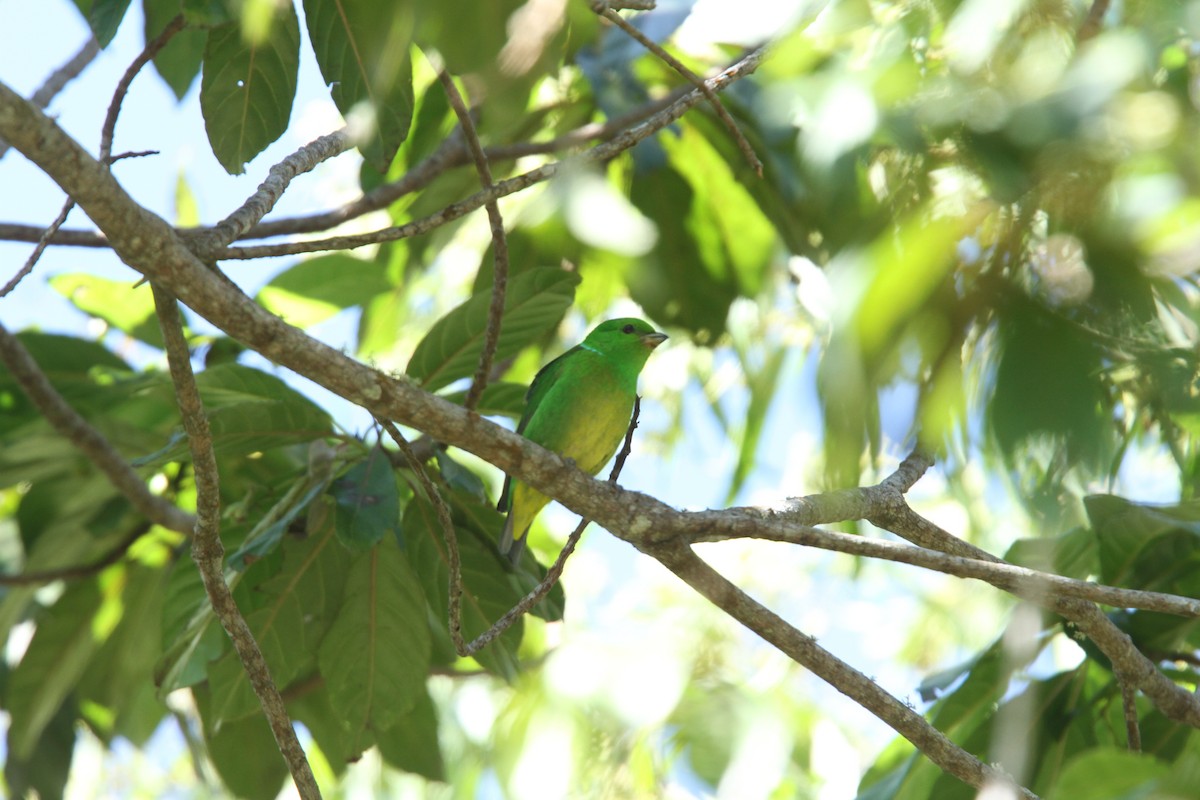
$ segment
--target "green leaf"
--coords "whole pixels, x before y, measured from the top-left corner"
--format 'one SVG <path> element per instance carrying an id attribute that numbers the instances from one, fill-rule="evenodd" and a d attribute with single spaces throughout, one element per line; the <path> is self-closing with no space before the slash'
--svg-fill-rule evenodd
<path id="1" fill-rule="evenodd" d="M 1193 571 L 1187 564 L 1200 548 L 1200 503 L 1194 502 L 1171 506 L 1156 506 L 1134 503 L 1113 495 L 1093 495 L 1085 498 L 1085 507 L 1099 545 L 1100 579 L 1106 584 L 1174 592 L 1178 588 L 1170 585 L 1172 581 L 1188 577 Z"/>
<path id="2" fill-rule="evenodd" d="M 102 47 L 107 47 L 114 37 L 130 5 L 130 0 L 92 0 L 90 12 L 87 16 L 89 24 L 97 40 Z"/>
<path id="3" fill-rule="evenodd" d="M 630 295 L 654 319 L 710 337 L 719 336 L 724 330 L 728 308 L 738 293 L 737 285 L 718 233 L 711 227 L 713 211 L 704 207 L 685 178 L 672 168 L 662 168 L 634 176 L 629 198 L 658 228 L 658 237 L 652 250 L 628 277 Z"/>
<path id="4" fill-rule="evenodd" d="M 41 734 L 28 757 L 20 758 L 14 752 L 14 730 L 10 725 L 7 735 L 7 754 L 4 767 L 4 775 L 8 790 L 15 799 L 30 796 L 32 789 L 40 800 L 61 800 L 69 774 L 76 740 L 75 726 L 78 710 L 74 702 L 68 701 L 60 707 Z"/>
<path id="5" fill-rule="evenodd" d="M 245 800 L 274 800 L 289 772 L 265 718 L 262 714 L 216 724 L 212 719 L 211 700 L 206 687 L 200 686 L 192 690 L 203 721 L 208 754 L 227 789 L 234 795 Z"/>
<path id="6" fill-rule="evenodd" d="M 488 385 L 483 392 L 476 410 L 482 416 L 505 416 L 515 419 L 519 419 L 524 410 L 528 385 L 509 382 L 495 382 Z M 466 390 L 443 395 L 446 400 L 460 405 L 465 401 Z"/>
<path id="7" fill-rule="evenodd" d="M 385 762 L 393 767 L 422 776 L 431 781 L 446 781 L 445 766 L 439 745 L 437 712 L 427 692 L 421 692 L 413 708 L 404 714 L 398 722 L 386 730 L 376 733 L 377 744 Z"/>
<path id="8" fill-rule="evenodd" d="M 335 501 L 335 524 L 338 536 L 342 543 L 353 549 L 373 546 L 389 533 L 400 534 L 400 498 L 395 475 L 390 461 L 380 448 L 373 448 L 365 460 L 354 465 L 340 478 L 333 482 L 330 492 Z"/>
<path id="9" fill-rule="evenodd" d="M 84 313 L 100 318 L 119 330 L 153 347 L 161 349 L 163 345 L 161 330 L 157 322 L 151 290 L 148 285 L 136 288 L 131 282 L 110 280 L 83 273 L 66 273 L 53 276 L 49 281 L 50 285 Z"/>
<path id="10" fill-rule="evenodd" d="M 417 5 L 417 38 L 423 49 L 431 47 L 440 54 L 449 72 L 455 75 L 477 72 L 492 66 L 508 39 L 508 21 L 512 12 L 523 5 L 522 0 L 498 0 L 482 4 L 468 0 L 446 0 L 435 5 Z"/>
<path id="11" fill-rule="evenodd" d="M 493 622 L 510 609 L 524 595 L 505 570 L 494 544 L 485 544 L 478 534 L 460 524 L 456 524 L 463 583 L 462 608 L 463 635 L 468 641 L 489 628 Z M 452 661 L 455 652 L 448 631 L 448 557 L 442 528 L 433 509 L 422 495 L 418 495 L 407 505 L 404 520 L 408 546 L 406 553 L 436 620 L 435 632 L 439 656 Z M 519 621 L 473 658 L 487 669 L 509 680 L 514 679 L 520 670 L 518 651 L 523 633 L 523 624 Z"/>
<path id="12" fill-rule="evenodd" d="M 430 639 L 428 623 L 428 608 L 413 570 L 408 565 L 393 538 L 385 537 L 374 547 L 357 555 L 349 569 L 342 606 L 319 648 L 318 662 L 332 701 L 349 726 L 350 742 L 397 724 L 423 692 L 430 665 Z"/>
<path id="13" fill-rule="evenodd" d="M 361 259 L 342 253 L 336 253 L 305 260 L 280 273 L 259 291 L 256 299 L 266 308 L 296 326 L 304 328 L 322 321 L 347 308 L 364 305 L 377 295 L 390 291 L 394 288 L 387 278 L 385 265 Z"/>
<path id="14" fill-rule="evenodd" d="M 243 38 L 240 24 L 235 21 L 210 29 L 205 49 L 200 101 L 209 140 L 216 158 L 230 174 L 242 174 L 246 163 L 279 138 L 287 129 L 296 88 L 299 59 L 299 29 L 294 7 L 290 3 L 279 6 L 267 39 L 260 45 L 249 44 Z"/>
<path id="15" fill-rule="evenodd" d="M 220 364 L 197 374 L 196 380 L 208 413 L 214 448 L 219 456 L 226 457 L 264 451 L 281 446 L 307 442 L 330 434 L 332 423 L 328 414 L 309 399 L 272 375 L 238 364 Z M 137 459 L 137 465 L 155 465 L 188 458 L 190 451 L 186 438 L 175 436 L 158 451 Z"/>
<path id="16" fill-rule="evenodd" d="M 209 663 L 218 658 L 228 645 L 227 637 L 213 614 L 198 570 L 191 559 L 180 559 L 175 565 L 170 575 L 162 608 L 162 639 L 164 650 L 154 669 L 154 681 L 162 698 L 176 689 L 194 686 L 205 680 Z"/>
<path id="17" fill-rule="evenodd" d="M 1034 539 L 1022 539 L 1014 542 L 1003 558 L 1013 564 L 1082 580 L 1096 574 L 1099 568 L 1098 542 L 1094 532 L 1085 528 L 1077 528 L 1059 536 Z"/>
<path id="18" fill-rule="evenodd" d="M 92 715 L 89 719 L 93 730 L 107 741 L 110 736 L 120 735 L 139 745 L 145 742 L 168 709 L 156 699 L 152 679 L 154 667 L 162 649 L 162 631 L 161 618 L 168 577 L 166 570 L 133 562 L 111 573 L 111 581 L 123 584 L 120 600 L 123 610 L 119 623 L 98 651 L 78 683 L 79 701 L 107 710 L 108 725 L 104 725 Z"/>
<path id="19" fill-rule="evenodd" d="M 285 544 L 283 565 L 279 572 L 252 589 L 260 606 L 245 614 L 247 623 L 260 647 L 274 681 L 282 690 L 298 679 L 315 672 L 318 648 L 338 612 L 343 596 L 351 559 L 350 553 L 337 545 L 332 527 L 327 526 L 323 531 L 302 540 L 289 539 Z M 239 718 L 258 712 L 259 704 L 237 654 L 231 650 L 208 669 L 212 694 L 211 712 L 213 721 Z"/>
<path id="20" fill-rule="evenodd" d="M 487 503 L 486 490 L 480 477 L 466 467 L 460 464 L 452 458 L 444 451 L 439 449 L 435 455 L 439 470 L 443 478 L 452 489 L 460 491 L 478 501 Z"/>
<path id="21" fill-rule="evenodd" d="M 456 380 L 472 375 L 478 363 L 486 330 L 490 294 L 490 290 L 476 294 L 435 323 L 414 351 L 406 372 L 428 391 L 434 391 Z M 522 348 L 556 326 L 571 303 L 580 278 L 577 274 L 551 268 L 536 268 L 522 273 L 511 280 L 507 289 L 505 306 L 495 360 L 500 361 L 513 356 Z"/>
<path id="22" fill-rule="evenodd" d="M 194 27 L 180 30 L 155 57 L 153 62 L 157 72 L 174 94 L 177 100 L 183 99 L 199 73 L 203 58 L 207 35 L 205 31 Z M 161 33 L 172 19 L 183 10 L 180 0 L 143 0 L 145 39 L 148 43 Z"/>
<path id="23" fill-rule="evenodd" d="M 1026 306 L 1008 315 L 999 327 L 1002 351 L 995 375 L 995 386 L 988 403 L 988 415 L 992 429 L 1004 453 L 1010 457 L 1016 456 L 1018 445 L 1045 433 L 1064 443 L 1071 459 L 1101 464 L 1112 447 L 1112 425 L 1105 418 L 1106 399 L 1099 375 L 1101 367 L 1098 353 L 1070 322 Z"/>
<path id="24" fill-rule="evenodd" d="M 12 754 L 19 758 L 28 758 L 48 725 L 84 672 L 90 660 L 108 633 L 96 624 L 102 598 L 94 579 L 70 585 L 51 611 L 42 618 L 24 655 L 9 677 L 6 689 L 6 703 L 11 719 L 10 741 Z"/>
<path id="25" fill-rule="evenodd" d="M 412 40 L 413 10 L 409 3 L 395 3 L 388 0 L 305 0 L 304 5 L 307 25 L 314 53 L 335 104 L 345 118 L 363 120 L 364 111 L 368 113 L 370 127 L 361 151 L 378 171 L 385 172 L 409 130 L 414 106 L 410 49 Z"/>
<path id="26" fill-rule="evenodd" d="M 1115 747 L 1097 747 L 1085 751 L 1066 765 L 1050 792 L 1045 793 L 1048 800 L 1136 800 L 1150 796 L 1159 781 L 1169 774 L 1171 766 L 1147 754 L 1134 753 Z"/>
<path id="27" fill-rule="evenodd" d="M 307 508 L 329 486 L 332 476 L 319 472 L 308 474 L 297 481 L 283 498 L 271 509 L 270 518 L 278 518 L 265 528 L 260 525 L 256 526 L 226 562 L 230 568 L 241 571 L 254 562 L 274 552 L 298 515 Z"/>

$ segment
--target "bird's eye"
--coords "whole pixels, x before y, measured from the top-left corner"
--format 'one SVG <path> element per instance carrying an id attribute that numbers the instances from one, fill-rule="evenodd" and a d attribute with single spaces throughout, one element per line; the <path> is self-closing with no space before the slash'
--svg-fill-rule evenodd
<path id="1" fill-rule="evenodd" d="M 635 329 L 632 324 L 627 324 L 622 328 L 622 332 L 626 334 L 630 334 L 634 333 Z"/>

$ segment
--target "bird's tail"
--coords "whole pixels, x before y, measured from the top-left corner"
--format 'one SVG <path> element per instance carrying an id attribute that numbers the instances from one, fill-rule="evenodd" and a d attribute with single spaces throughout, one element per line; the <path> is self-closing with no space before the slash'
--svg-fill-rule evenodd
<path id="1" fill-rule="evenodd" d="M 499 545 L 500 553 L 507 556 L 511 564 L 515 567 L 520 561 L 525 549 L 526 531 L 521 532 L 519 539 L 514 536 L 514 519 L 515 515 L 511 509 L 507 515 Z"/>

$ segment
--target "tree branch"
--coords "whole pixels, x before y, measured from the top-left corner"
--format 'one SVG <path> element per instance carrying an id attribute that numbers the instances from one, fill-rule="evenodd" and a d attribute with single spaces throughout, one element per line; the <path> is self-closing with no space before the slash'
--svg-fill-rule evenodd
<path id="1" fill-rule="evenodd" d="M 914 745 L 941 769 L 976 788 L 989 784 L 1007 785 L 1022 798 L 1035 798 L 1029 790 L 1016 786 L 1005 776 L 958 746 L 921 716 L 888 693 L 867 677 L 819 646 L 814 639 L 801 633 L 777 615 L 755 601 L 702 560 L 682 541 L 638 547 L 662 563 L 682 580 L 711 602 L 800 664 L 881 719 Z"/>
<path id="2" fill-rule="evenodd" d="M 107 236 L 124 262 L 170 289 L 196 311 L 238 341 L 377 415 L 420 430 L 434 439 L 470 451 L 645 550 L 659 548 L 676 558 L 688 558 L 680 537 L 705 534 L 704 526 L 737 525 L 742 530 L 762 523 L 746 513 L 680 512 L 655 499 L 592 479 L 564 459 L 495 424 L 416 387 L 410 382 L 380 373 L 315 340 L 264 310 L 216 273 L 205 268 L 166 222 L 137 205 L 99 165 L 41 113 L 0 83 L 0 132 L 73 196 Z M 1093 605 L 1064 598 L 1081 608 L 1073 620 L 1101 646 L 1121 657 L 1139 688 L 1169 717 L 1192 724 L 1200 723 L 1200 702 L 1173 685 L 1132 647 Z M 900 505 L 904 502 L 898 491 L 888 492 Z M 964 555 L 974 555 L 974 549 L 964 543 Z"/>
<path id="3" fill-rule="evenodd" d="M 719 119 L 729 132 L 749 165 L 760 179 L 763 175 L 763 165 L 740 129 L 715 93 L 702 78 L 617 13 L 606 0 L 594 0 L 592 5 L 593 11 L 615 25 L 666 64 L 693 85 L 702 91 Z"/>
<path id="4" fill-rule="evenodd" d="M 501 328 L 509 270 L 509 252 L 503 221 L 496 200 L 485 202 L 493 243 L 493 281 L 484 341 L 477 368 L 463 403 L 465 409 L 474 410 L 488 382 Z M 448 73 L 443 69 L 438 76 L 449 102 L 459 121 L 462 132 L 466 140 L 484 191 L 494 186 L 491 170 L 470 115 L 462 96 Z"/>
<path id="5" fill-rule="evenodd" d="M 518 176 L 497 183 L 420 220 L 359 235 L 335 237 L 311 241 L 244 247 L 233 247 L 218 253 L 204 253 L 206 257 L 225 259 L 245 259 L 289 255 L 327 250 L 340 250 L 402 239 L 426 233 L 498 199 L 554 177 L 569 164 L 605 161 L 610 159 L 671 124 L 705 98 L 703 92 L 693 89 L 665 108 L 632 127 L 623 130 L 604 143 L 595 146 L 570 159 L 549 163 Z M 732 66 L 705 83 L 710 89 L 719 90 L 755 71 L 765 56 L 765 48 L 760 47 L 750 52 Z"/>
<path id="6" fill-rule="evenodd" d="M 163 335 L 170 373 L 192 456 L 197 495 L 197 519 L 192 545 L 192 554 L 213 609 L 231 640 L 262 708 L 280 751 L 289 768 L 300 797 L 304 800 L 320 800 L 320 791 L 260 648 L 237 606 L 224 575 L 224 551 L 220 538 L 220 493 L 218 469 L 209 424 L 190 364 L 190 354 L 183 334 L 182 321 L 175 300 L 168 291 L 152 283 L 155 305 Z"/>

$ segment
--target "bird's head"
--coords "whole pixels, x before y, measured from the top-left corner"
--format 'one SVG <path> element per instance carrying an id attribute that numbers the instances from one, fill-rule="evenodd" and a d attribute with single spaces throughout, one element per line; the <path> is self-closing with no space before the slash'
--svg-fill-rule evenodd
<path id="1" fill-rule="evenodd" d="M 583 343 L 588 348 L 607 355 L 625 355 L 645 359 L 651 351 L 668 338 L 665 334 L 656 331 L 645 321 L 635 318 L 619 318 L 603 322 L 591 331 Z"/>

